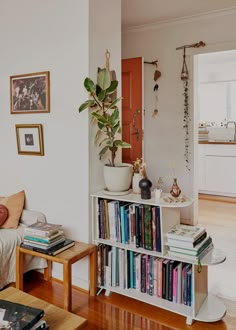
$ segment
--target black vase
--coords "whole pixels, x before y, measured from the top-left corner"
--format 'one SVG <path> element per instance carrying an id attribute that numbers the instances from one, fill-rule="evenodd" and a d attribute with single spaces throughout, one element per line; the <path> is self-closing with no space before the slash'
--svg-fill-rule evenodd
<path id="1" fill-rule="evenodd" d="M 139 186 L 141 190 L 141 199 L 151 199 L 151 190 L 150 188 L 152 187 L 152 183 L 149 179 L 145 178 L 144 178 L 140 180 L 139 185 Z"/>

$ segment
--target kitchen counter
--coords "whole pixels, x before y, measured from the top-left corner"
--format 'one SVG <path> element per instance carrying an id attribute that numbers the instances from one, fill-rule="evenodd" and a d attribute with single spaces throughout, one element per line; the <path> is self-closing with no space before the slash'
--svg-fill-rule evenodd
<path id="1" fill-rule="evenodd" d="M 208 141 L 200 141 L 197 143 L 202 144 L 210 144 L 225 145 L 236 145 L 236 141 L 220 141 L 210 140 Z"/>

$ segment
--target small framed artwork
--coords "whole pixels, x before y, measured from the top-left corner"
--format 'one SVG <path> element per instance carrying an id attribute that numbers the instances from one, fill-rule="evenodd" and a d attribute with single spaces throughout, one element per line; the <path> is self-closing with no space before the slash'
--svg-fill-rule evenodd
<path id="1" fill-rule="evenodd" d="M 50 75 L 48 71 L 44 72 L 34 73 L 12 76 L 10 78 L 10 108 L 11 114 L 38 113 L 45 113 L 50 112 Z"/>
<path id="2" fill-rule="evenodd" d="M 42 125 L 40 124 L 17 124 L 16 127 L 16 135 L 18 154 L 43 156 L 44 154 L 43 136 L 43 132 Z"/>

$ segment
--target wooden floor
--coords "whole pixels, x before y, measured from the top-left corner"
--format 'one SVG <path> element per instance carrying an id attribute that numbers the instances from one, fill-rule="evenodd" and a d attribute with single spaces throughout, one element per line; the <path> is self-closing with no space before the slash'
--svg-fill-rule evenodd
<path id="1" fill-rule="evenodd" d="M 222 321 L 211 323 L 206 323 L 195 321 L 192 326 L 186 326 L 186 318 L 177 314 L 163 310 L 141 302 L 113 293 L 111 296 L 107 297 L 103 293 L 96 297 L 91 297 L 86 293 L 74 288 L 73 291 L 73 299 L 72 312 L 84 318 L 88 319 L 88 325 L 83 329 L 88 330 L 108 329 L 106 330 L 136 330 L 140 329 L 147 330 L 182 330 L 186 329 L 201 330 L 226 330 L 236 330 L 236 302 L 225 301 L 228 312 Z M 55 280 L 48 282 L 44 281 L 36 272 L 29 272 L 25 278 L 25 291 L 32 295 L 62 308 L 63 306 L 63 288 L 60 282 Z"/>
<path id="2" fill-rule="evenodd" d="M 236 301 L 224 300 L 227 309 L 227 313 L 223 320 L 213 323 L 206 323 L 195 321 L 192 326 L 186 326 L 186 318 L 180 315 L 157 308 L 152 306 L 114 293 L 108 297 L 102 293 L 96 297 L 91 297 L 85 292 L 73 288 L 73 299 L 72 312 L 89 320 L 85 330 L 107 329 L 108 330 L 135 330 L 139 329 L 148 330 L 182 330 L 186 329 L 201 330 L 226 330 L 236 330 Z M 25 288 L 27 292 L 50 303 L 54 304 L 59 307 L 63 308 L 63 288 L 61 283 L 55 280 L 48 282 L 44 281 L 38 273 L 30 272 L 25 277 Z M 214 203 L 221 203 L 212 205 L 212 201 L 205 200 L 201 203 L 201 220 L 215 218 L 214 214 L 210 216 L 209 211 L 217 213 L 218 217 L 221 209 L 226 213 L 225 205 L 220 201 Z M 228 223 L 231 223 L 230 212 L 234 218 L 236 207 L 231 204 L 231 207 L 227 208 L 228 216 Z"/>

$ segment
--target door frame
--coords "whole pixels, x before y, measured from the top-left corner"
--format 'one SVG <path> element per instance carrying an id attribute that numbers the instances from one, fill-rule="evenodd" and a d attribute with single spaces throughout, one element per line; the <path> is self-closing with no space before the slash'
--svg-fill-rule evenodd
<path id="1" fill-rule="evenodd" d="M 231 42 L 225 42 L 207 45 L 206 47 L 192 50 L 190 50 L 190 61 L 193 74 L 192 85 L 192 96 L 193 94 L 192 102 L 192 106 L 193 112 L 192 116 L 193 120 L 193 152 L 192 150 L 193 158 L 192 162 L 193 166 L 193 173 L 191 177 L 192 181 L 194 205 L 193 210 L 193 224 L 198 224 L 198 174 L 199 176 L 198 169 L 198 124 L 199 120 L 198 107 L 198 99 L 197 94 L 198 96 L 197 83 L 197 77 L 198 55 L 201 54 L 205 54 L 209 53 L 225 51 L 236 50 L 236 40 Z"/>

